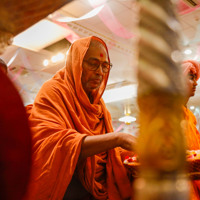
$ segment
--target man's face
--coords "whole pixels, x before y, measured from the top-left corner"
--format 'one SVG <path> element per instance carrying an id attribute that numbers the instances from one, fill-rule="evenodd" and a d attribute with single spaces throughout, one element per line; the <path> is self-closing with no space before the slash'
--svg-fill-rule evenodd
<path id="1" fill-rule="evenodd" d="M 81 80 L 83 88 L 87 95 L 89 96 L 92 91 L 98 89 L 100 86 L 107 73 L 104 72 L 103 69 L 104 62 L 107 63 L 108 63 L 108 58 L 106 50 L 104 46 L 100 46 L 94 47 L 93 46 L 89 48 L 84 58 L 83 63 L 83 68 Z M 92 67 L 98 66 L 99 61 L 101 62 L 100 66 L 95 70 L 91 70 Z"/>
<path id="2" fill-rule="evenodd" d="M 194 96 L 196 91 L 197 82 L 197 78 L 196 74 L 191 71 L 188 73 L 187 81 L 188 91 L 188 93 L 189 97 Z"/>

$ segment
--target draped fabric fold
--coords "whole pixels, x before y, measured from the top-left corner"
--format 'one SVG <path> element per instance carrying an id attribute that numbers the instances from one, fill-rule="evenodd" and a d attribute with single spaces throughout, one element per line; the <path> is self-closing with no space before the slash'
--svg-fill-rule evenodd
<path id="1" fill-rule="evenodd" d="M 93 94 L 94 102 L 92 105 L 89 100 L 81 85 L 82 65 L 83 59 L 89 47 L 92 38 L 99 41 L 107 48 L 104 42 L 95 36 L 81 39 L 73 43 L 69 51 L 66 62 L 66 67 L 57 72 L 55 76 L 43 85 L 36 98 L 33 105 L 27 107 L 27 113 L 29 117 L 29 121 L 32 132 L 33 148 L 33 163 L 31 181 L 29 186 L 29 190 L 27 194 L 27 199 L 40 200 L 57 200 L 62 199 L 71 180 L 74 173 L 76 172 L 83 186 L 93 195 L 95 199 L 117 199 L 126 199 L 131 191 L 130 183 L 124 184 L 128 179 L 127 175 L 120 157 L 120 153 L 117 149 L 113 149 L 94 156 L 88 157 L 84 163 L 79 163 L 78 160 L 80 154 L 82 141 L 86 136 L 105 134 L 113 131 L 110 114 L 107 109 L 101 97 L 105 89 L 108 80 L 109 72 L 97 91 Z M 106 189 L 108 184 L 115 188 L 116 194 L 110 188 Z M 103 180 L 107 178 L 107 183 Z"/>

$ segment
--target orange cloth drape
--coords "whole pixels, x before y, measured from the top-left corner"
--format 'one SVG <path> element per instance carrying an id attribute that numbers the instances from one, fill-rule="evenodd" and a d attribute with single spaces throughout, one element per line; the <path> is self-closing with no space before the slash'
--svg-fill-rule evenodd
<path id="1" fill-rule="evenodd" d="M 117 148 L 110 150 L 105 154 L 88 157 L 85 163 L 81 165 L 77 164 L 81 148 L 82 141 L 86 136 L 104 134 L 109 132 L 113 132 L 111 121 L 111 117 L 101 97 L 105 89 L 109 73 L 97 91 L 94 95 L 94 103 L 91 104 L 81 85 L 82 63 L 92 38 L 98 40 L 107 48 L 104 42 L 95 36 L 81 39 L 72 44 L 68 54 L 65 67 L 56 73 L 54 77 L 43 85 L 36 98 L 33 105 L 27 107 L 30 125 L 32 131 L 33 149 L 33 163 L 31 180 L 26 199 L 37 200 L 58 200 L 62 199 L 74 173 L 75 169 L 77 169 L 80 180 L 85 188 L 97 199 L 122 200 L 131 197 L 131 187 L 125 169 L 121 160 L 120 153 Z M 107 184 L 106 189 L 103 186 L 101 181 L 98 181 L 98 177 L 101 177 L 101 163 L 106 166 L 106 180 Z"/>
<path id="2" fill-rule="evenodd" d="M 186 141 L 187 149 L 190 150 L 196 150 L 200 149 L 200 135 L 196 127 L 197 122 L 195 117 L 191 111 L 185 107 L 183 107 L 184 113 L 184 117 L 187 123 L 186 129 L 185 131 Z M 200 182 L 199 180 L 195 181 L 197 180 L 193 181 L 192 182 L 193 187 L 191 193 L 191 200 L 200 200 Z"/>

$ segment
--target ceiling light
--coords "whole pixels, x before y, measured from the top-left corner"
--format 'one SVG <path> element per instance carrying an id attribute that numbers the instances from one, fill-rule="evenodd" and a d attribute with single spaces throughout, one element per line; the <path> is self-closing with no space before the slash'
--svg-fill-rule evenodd
<path id="1" fill-rule="evenodd" d="M 95 7 L 99 6 L 107 2 L 107 0 L 88 0 L 90 4 L 91 5 Z"/>
<path id="2" fill-rule="evenodd" d="M 107 103 L 119 101 L 126 99 L 129 99 L 137 96 L 137 84 L 132 84 L 130 85 L 123 86 L 119 88 L 117 88 L 109 89 L 104 92 L 103 97 L 103 98 L 106 104 Z"/>
<path id="3" fill-rule="evenodd" d="M 120 118 L 119 117 L 119 121 L 124 122 L 126 124 L 130 124 L 132 122 L 136 121 L 136 118 L 128 115 L 124 116 Z"/>
<path id="4" fill-rule="evenodd" d="M 46 58 L 43 62 L 44 67 L 45 66 L 48 66 L 49 62 Z"/>
<path id="5" fill-rule="evenodd" d="M 194 106 L 190 106 L 190 109 L 193 110 L 196 108 Z"/>
<path id="6" fill-rule="evenodd" d="M 65 55 L 62 53 L 58 53 L 56 56 L 58 61 L 60 61 L 64 59 Z"/>
<path id="7" fill-rule="evenodd" d="M 190 49 L 186 49 L 184 52 L 184 54 L 188 55 L 192 54 L 192 50 Z"/>
<path id="8" fill-rule="evenodd" d="M 57 61 L 57 57 L 56 56 L 52 56 L 51 61 L 54 63 L 58 62 Z"/>
<path id="9" fill-rule="evenodd" d="M 59 61 L 62 61 L 65 57 L 66 56 L 62 53 L 58 53 L 57 55 L 52 56 L 51 60 L 54 64 L 55 63 Z"/>

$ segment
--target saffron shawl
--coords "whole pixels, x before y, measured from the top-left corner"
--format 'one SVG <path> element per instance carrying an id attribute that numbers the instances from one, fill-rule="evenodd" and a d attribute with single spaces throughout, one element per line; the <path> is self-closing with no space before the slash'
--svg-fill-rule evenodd
<path id="1" fill-rule="evenodd" d="M 196 127 L 197 122 L 195 117 L 191 111 L 185 107 L 183 107 L 184 115 L 184 117 L 187 122 L 187 127 L 185 131 L 185 135 L 187 144 L 187 149 L 190 150 L 196 150 L 200 149 L 200 135 Z M 198 180 L 194 180 L 196 181 L 192 181 L 193 187 L 191 193 L 191 200 L 199 200 L 200 198 L 200 181 Z"/>
<path id="2" fill-rule="evenodd" d="M 111 121 L 111 117 L 101 97 L 105 89 L 109 74 L 106 76 L 98 90 L 93 94 L 95 103 L 91 104 L 81 85 L 82 65 L 83 59 L 89 47 L 91 40 L 95 39 L 99 41 L 107 48 L 104 42 L 99 38 L 92 36 L 93 37 L 83 38 L 73 43 L 69 51 L 66 62 L 66 67 L 57 72 L 55 76 L 44 84 L 40 90 L 32 106 L 27 107 L 30 125 L 32 131 L 33 149 L 33 161 L 32 174 L 27 199 L 38 200 L 58 200 L 62 199 L 75 171 L 77 167 L 79 168 L 79 177 L 84 187 L 97 199 L 121 200 L 129 198 L 131 194 L 131 187 L 125 169 L 121 160 L 120 152 L 118 148 L 112 149 L 107 152 L 106 172 L 107 178 L 107 191 L 103 193 L 100 192 L 101 186 L 95 179 L 95 169 L 96 163 L 102 158 L 98 155 L 88 157 L 82 166 L 76 166 L 80 153 L 82 140 L 87 136 L 105 134 L 113 131 Z"/>

